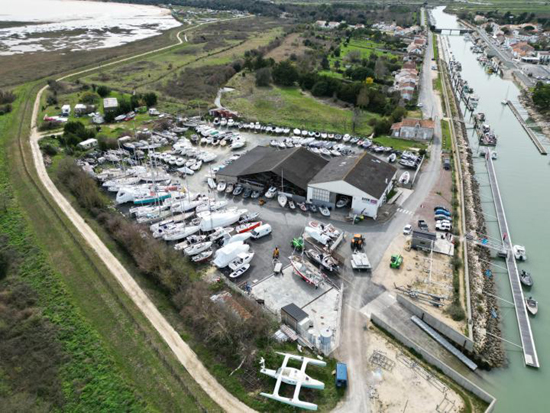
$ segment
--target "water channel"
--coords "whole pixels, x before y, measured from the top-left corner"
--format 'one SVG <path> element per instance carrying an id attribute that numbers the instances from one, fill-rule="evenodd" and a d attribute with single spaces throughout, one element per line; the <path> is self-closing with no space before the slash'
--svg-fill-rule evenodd
<path id="1" fill-rule="evenodd" d="M 548 156 L 541 156 L 509 108 L 500 102 L 506 98 L 512 101 L 521 113 L 525 111 L 518 102 L 519 89 L 512 81 L 503 79 L 496 75 L 487 74 L 470 49 L 472 43 L 467 41 L 461 36 L 443 34 L 444 40 L 448 39 L 451 51 L 462 66 L 462 75 L 480 98 L 477 111 L 486 113 L 486 121 L 496 132 L 499 138 L 497 149 L 498 157 L 495 166 L 513 242 L 526 247 L 528 260 L 518 267 L 531 272 L 534 279 L 534 285 L 530 292 L 525 292 L 527 296 L 532 295 L 539 301 L 539 313 L 531 322 L 541 368 L 537 370 L 525 367 L 521 350 L 509 344 L 505 344 L 507 351 L 508 367 L 482 373 L 479 379 L 480 385 L 498 399 L 496 412 L 545 412 L 550 410 L 545 401 L 545 392 L 550 386 L 550 278 L 545 255 L 549 254 L 550 222 L 548 218 L 548 210 L 550 203 L 550 165 Z M 482 207 L 491 232 L 490 236 L 498 240 L 499 235 L 483 158 L 476 161 L 476 173 L 481 186 Z M 520 343 L 514 307 L 503 302 L 498 312 L 502 322 L 505 339 L 515 343 Z M 432 13 L 438 28 L 459 28 L 456 17 L 443 12 L 444 7 L 437 7 Z M 508 276 L 504 270 L 494 267 L 500 297 L 512 301 Z M 477 140 L 471 130 L 470 141 L 473 149 L 477 148 Z M 470 115 L 466 115 L 466 121 L 470 120 Z"/>

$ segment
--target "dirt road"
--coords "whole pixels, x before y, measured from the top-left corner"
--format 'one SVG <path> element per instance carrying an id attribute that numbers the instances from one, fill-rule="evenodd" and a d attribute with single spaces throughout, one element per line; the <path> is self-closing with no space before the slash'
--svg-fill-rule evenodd
<path id="1" fill-rule="evenodd" d="M 236 398 L 221 385 L 217 381 L 204 366 L 190 347 L 186 344 L 124 267 L 103 243 L 91 228 L 64 197 L 54 184 L 47 173 L 38 143 L 40 138 L 37 128 L 37 116 L 39 112 L 41 97 L 48 86 L 44 86 L 38 93 L 33 108 L 30 140 L 34 165 L 40 180 L 60 209 L 71 221 L 89 245 L 108 268 L 130 298 L 155 328 L 184 367 L 207 394 L 222 408 L 228 412 L 250 412 L 254 411 Z M 172 47 L 183 43 L 180 35 L 186 31 L 198 27 L 198 25 L 180 31 L 177 35 L 178 42 L 175 44 L 92 68 L 72 73 L 57 79 L 59 81 L 75 75 L 81 74 L 168 49 Z"/>

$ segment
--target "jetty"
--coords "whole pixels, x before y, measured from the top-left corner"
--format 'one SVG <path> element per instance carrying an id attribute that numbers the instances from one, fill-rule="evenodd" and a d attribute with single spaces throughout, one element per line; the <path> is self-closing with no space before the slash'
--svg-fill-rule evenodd
<path id="1" fill-rule="evenodd" d="M 548 155 L 546 150 L 532 130 L 529 127 L 512 102 L 508 100 L 507 105 L 520 123 L 523 128 L 526 132 L 531 140 L 542 155 Z"/>
<path id="2" fill-rule="evenodd" d="M 540 366 L 536 350 L 535 343 L 531 328 L 521 284 L 520 279 L 520 275 L 513 252 L 513 246 L 511 234 L 508 225 L 496 175 L 494 164 L 489 150 L 486 159 L 489 180 L 495 206 L 496 210 L 497 219 L 504 246 L 507 252 L 506 265 L 509 277 L 518 324 L 525 364 L 530 367 L 539 368 Z"/>

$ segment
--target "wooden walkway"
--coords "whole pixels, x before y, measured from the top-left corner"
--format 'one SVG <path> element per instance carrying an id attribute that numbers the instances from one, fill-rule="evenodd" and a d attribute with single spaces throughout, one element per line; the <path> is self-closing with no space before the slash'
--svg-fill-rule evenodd
<path id="1" fill-rule="evenodd" d="M 512 102 L 508 100 L 507 107 L 508 105 L 512 112 L 520 123 L 536 147 L 542 155 L 548 155 L 546 150 L 532 130 L 528 126 L 516 108 Z"/>
<path id="2" fill-rule="evenodd" d="M 515 308 L 524 356 L 525 365 L 539 369 L 540 366 L 535 346 L 535 341 L 531 329 L 529 317 L 526 308 L 525 301 L 519 276 L 519 272 L 513 252 L 513 246 L 510 232 L 506 218 L 493 162 L 489 153 L 486 158 L 489 180 L 494 201 L 499 228 L 502 239 L 506 233 L 505 239 L 503 243 L 508 253 L 506 261 Z"/>

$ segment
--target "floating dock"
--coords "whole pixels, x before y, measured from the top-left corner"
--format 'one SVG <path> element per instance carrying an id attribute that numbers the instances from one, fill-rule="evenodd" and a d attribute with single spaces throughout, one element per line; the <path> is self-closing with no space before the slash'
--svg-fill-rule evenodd
<path id="1" fill-rule="evenodd" d="M 520 123 L 536 147 L 542 155 L 548 155 L 546 150 L 534 133 L 529 127 L 524 120 L 512 102 L 508 100 L 507 105 Z"/>
<path id="2" fill-rule="evenodd" d="M 503 243 L 505 248 L 508 252 L 506 262 L 513 298 L 518 324 L 525 364 L 530 367 L 539 368 L 540 366 L 536 350 L 535 343 L 531 328 L 519 275 L 519 272 L 513 252 L 513 246 L 510 231 L 507 222 L 492 158 L 488 153 L 486 160 L 489 180 L 496 210 L 497 219 L 501 235 L 501 239 L 504 238 Z"/>

